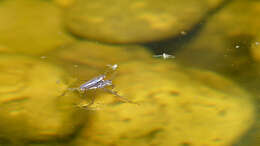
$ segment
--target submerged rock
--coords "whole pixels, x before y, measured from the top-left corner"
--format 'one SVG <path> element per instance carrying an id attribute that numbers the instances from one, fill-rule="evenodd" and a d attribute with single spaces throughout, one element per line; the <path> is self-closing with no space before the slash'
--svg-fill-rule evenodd
<path id="1" fill-rule="evenodd" d="M 177 55 L 178 58 L 189 64 L 201 66 L 215 70 L 234 73 L 235 72 L 236 74 L 244 69 L 247 73 L 253 61 L 258 59 L 257 51 L 255 47 L 256 42 L 259 42 L 260 32 L 259 30 L 260 26 L 260 21 L 255 17 L 260 15 L 260 1 L 251 1 L 237 0 L 231 2 L 222 9 L 217 13 L 212 16 L 208 21 L 203 27 L 201 31 L 198 36 L 191 40 Z"/>
<path id="2" fill-rule="evenodd" d="M 126 103 L 120 104 L 115 101 L 116 97 L 109 95 L 101 95 L 97 102 L 103 102 L 105 103 L 92 119 L 93 122 L 88 125 L 78 138 L 71 145 L 89 146 L 102 145 L 122 145 L 126 146 L 131 145 L 141 146 L 148 145 L 176 146 L 185 145 L 195 145 L 228 146 L 235 142 L 243 133 L 247 131 L 254 121 L 254 108 L 248 94 L 228 80 L 218 75 L 211 72 L 186 69 L 173 64 L 153 60 L 153 61 L 146 63 L 138 61 L 131 61 L 124 63 L 120 66 L 119 75 L 114 81 L 119 94 L 131 100 L 139 103 L 139 105 Z"/>
<path id="3" fill-rule="evenodd" d="M 259 41 L 253 42 L 252 41 L 251 49 L 252 55 L 255 61 L 260 64 L 260 45 L 260 39 L 258 39 L 256 40 L 259 40 Z M 259 37 L 260 38 L 260 34 Z"/>
<path id="4" fill-rule="evenodd" d="M 55 3 L 62 7 L 67 7 L 71 5 L 75 0 L 54 0 Z"/>
<path id="5" fill-rule="evenodd" d="M 199 1 L 187 0 L 152 0 L 154 1 L 146 0 L 138 1 L 140 0 L 98 0 L 100 1 L 92 0 L 77 0 L 67 9 L 66 20 L 67 28 L 74 34 L 78 36 L 94 40 L 116 43 L 125 43 L 148 42 L 160 40 L 181 34 L 181 32 L 189 30 L 193 25 L 197 23 L 212 9 L 213 9 L 225 0 L 203 0 Z"/>
<path id="6" fill-rule="evenodd" d="M 37 54 L 44 53 L 51 50 L 55 49 L 57 47 L 65 44 L 72 41 L 72 38 L 67 35 L 62 28 L 61 19 L 61 11 L 53 3 L 49 1 L 39 0 L 5 0 L 0 2 L 0 46 L 4 46 L 8 48 L 12 49 L 16 52 L 27 54 Z"/>
<path id="7" fill-rule="evenodd" d="M 87 41 L 78 41 L 74 43 L 66 46 L 54 52 L 51 52 L 48 56 L 55 59 L 61 60 L 72 66 L 74 66 L 70 64 L 78 65 L 79 69 L 82 66 L 87 66 L 94 69 L 98 70 L 103 69 L 106 65 L 111 64 L 118 64 L 131 60 L 149 60 L 152 56 L 152 54 L 145 48 L 141 46 L 135 45 L 111 45 L 93 42 Z"/>
<path id="8" fill-rule="evenodd" d="M 0 53 L 10 53 L 14 52 L 14 51 L 10 49 L 5 46 L 1 46 L 0 44 Z"/>
<path id="9" fill-rule="evenodd" d="M 0 103 L 0 139 L 11 142 L 16 143 L 20 141 L 27 143 L 34 142 L 38 143 L 41 142 L 65 139 L 69 139 L 69 136 L 73 135 L 84 122 L 85 115 L 74 106 L 80 100 L 78 96 L 72 93 L 67 93 L 66 96 L 61 96 L 72 81 L 72 78 L 61 69 L 51 64 L 32 58 L 24 56 L 1 54 L 0 57 Z"/>
<path id="10" fill-rule="evenodd" d="M 120 64 L 127 61 L 132 60 L 150 60 L 152 54 L 145 48 L 141 46 L 137 45 L 111 45 L 93 42 L 87 41 L 77 41 L 69 45 L 63 47 L 56 51 L 47 54 L 49 60 L 58 64 L 66 69 L 70 73 L 75 76 L 78 80 L 82 80 L 86 81 L 95 77 L 108 71 L 107 65 L 118 64 L 120 69 Z"/>

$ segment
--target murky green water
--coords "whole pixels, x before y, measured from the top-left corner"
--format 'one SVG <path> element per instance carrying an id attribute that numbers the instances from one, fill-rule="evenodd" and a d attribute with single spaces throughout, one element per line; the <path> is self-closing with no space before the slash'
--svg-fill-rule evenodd
<path id="1" fill-rule="evenodd" d="M 0 0 L 0 146 L 131 146 L 256 146 L 260 144 L 259 110 L 260 58 L 260 23 L 256 16 L 260 15 L 260 1 L 256 0 L 162 0 L 109 0 Z M 82 84 L 90 80 L 94 83 L 100 75 L 106 75 L 99 82 L 88 88 L 79 88 Z"/>

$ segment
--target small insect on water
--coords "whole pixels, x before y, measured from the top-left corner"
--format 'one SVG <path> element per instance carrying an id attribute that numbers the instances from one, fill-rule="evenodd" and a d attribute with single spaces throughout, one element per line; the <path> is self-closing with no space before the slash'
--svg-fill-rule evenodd
<path id="1" fill-rule="evenodd" d="M 88 90 L 92 90 L 101 89 L 104 91 L 112 94 L 119 98 L 120 100 L 125 102 L 138 104 L 124 97 L 119 95 L 116 91 L 113 91 L 114 87 L 114 85 L 112 83 L 112 79 L 110 80 L 106 80 L 106 75 L 108 72 L 105 73 L 105 74 L 98 76 L 82 84 L 77 88 L 68 88 L 73 91 L 78 91 L 80 93 L 84 93 L 82 94 L 86 95 Z M 89 109 L 90 106 L 94 104 L 95 99 L 93 96 L 91 99 L 91 102 L 87 104 L 78 105 L 78 107 L 86 109 Z M 118 65 L 116 64 L 114 65 L 106 65 L 109 67 L 114 71 L 117 69 Z M 110 86 L 112 87 L 112 89 L 106 88 Z"/>
<path id="2" fill-rule="evenodd" d="M 164 53 L 160 55 L 153 55 L 153 57 L 158 58 L 163 58 L 165 60 L 166 59 L 175 58 L 175 56 Z"/>

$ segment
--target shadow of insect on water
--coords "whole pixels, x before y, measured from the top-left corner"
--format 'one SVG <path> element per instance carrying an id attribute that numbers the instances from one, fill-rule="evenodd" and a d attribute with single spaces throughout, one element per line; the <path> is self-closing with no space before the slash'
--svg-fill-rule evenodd
<path id="1" fill-rule="evenodd" d="M 69 88 L 60 96 L 64 96 L 65 95 L 67 91 L 76 91 L 86 97 L 89 90 L 95 90 L 100 89 L 106 92 L 114 95 L 120 100 L 124 102 L 136 104 L 138 104 L 120 95 L 115 91 L 113 89 L 114 89 L 114 85 L 112 83 L 112 79 L 115 77 L 118 65 L 116 64 L 112 65 L 107 65 L 108 69 L 105 73 L 89 80 L 82 84 L 78 87 L 74 88 Z M 90 106 L 94 104 L 95 100 L 95 96 L 91 96 L 91 100 L 90 103 L 84 104 L 82 104 L 76 105 L 81 108 L 86 109 L 92 110 Z M 110 78 L 111 79 L 106 79 L 106 77 L 108 74 L 112 74 Z M 107 87 L 111 87 L 112 89 L 111 89 Z"/>

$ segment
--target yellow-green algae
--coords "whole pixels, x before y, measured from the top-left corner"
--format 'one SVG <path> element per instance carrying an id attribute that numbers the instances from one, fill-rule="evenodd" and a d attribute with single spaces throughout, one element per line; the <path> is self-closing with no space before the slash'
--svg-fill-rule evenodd
<path id="1" fill-rule="evenodd" d="M 100 145 L 122 145 L 126 146 L 131 145 L 136 145 L 140 146 L 149 145 L 174 146 L 185 145 L 202 146 L 200 145 L 221 146 L 228 146 L 234 143 L 243 133 L 247 131 L 254 121 L 254 109 L 249 95 L 230 81 L 216 74 L 207 71 L 195 70 L 180 67 L 173 63 L 162 62 L 157 60 L 151 60 L 147 62 L 135 61 L 129 61 L 125 63 L 121 63 L 118 77 L 114 81 L 119 94 L 139 103 L 141 105 L 129 104 L 118 104 L 113 95 L 101 94 L 96 102 L 102 102 L 101 110 L 96 112 L 96 115 L 92 117 L 92 121 L 82 132 L 71 145 L 91 146 Z M 204 79 L 208 81 L 200 81 Z"/>
<path id="2" fill-rule="evenodd" d="M 189 0 L 163 0 L 165 1 L 157 0 L 115 0 L 74 0 L 76 1 L 67 8 L 66 17 L 66 22 L 67 28 L 74 34 L 89 39 L 107 42 L 118 43 L 125 43 L 148 42 L 159 40 L 178 35 L 183 31 L 187 31 L 194 25 L 200 21 L 208 12 L 221 4 L 225 0 L 203 0 L 199 1 Z"/>
<path id="3" fill-rule="evenodd" d="M 62 16 L 61 11 L 53 2 L 41 0 L 5 0 L 0 2 L 0 46 L 2 46 L 11 49 L 15 52 L 18 52 L 26 54 L 39 54 L 47 52 L 67 43 L 72 41 L 72 37 L 71 37 L 65 33 L 61 22 L 62 20 Z"/>
<path id="4" fill-rule="evenodd" d="M 76 109 L 74 105 L 80 101 L 79 97 L 72 93 L 69 93 L 65 96 L 59 96 L 66 90 L 68 86 L 73 80 L 71 77 L 60 68 L 56 66 L 34 58 L 24 56 L 7 54 L 0 54 L 0 83 L 1 81 L 0 90 L 0 130 L 1 128 L 0 136 L 1 140 L 11 141 L 15 142 L 20 141 L 26 142 L 31 141 L 37 142 L 38 141 L 48 141 L 52 140 L 63 139 L 72 134 L 84 123 L 83 119 L 85 116 L 81 111 Z"/>

